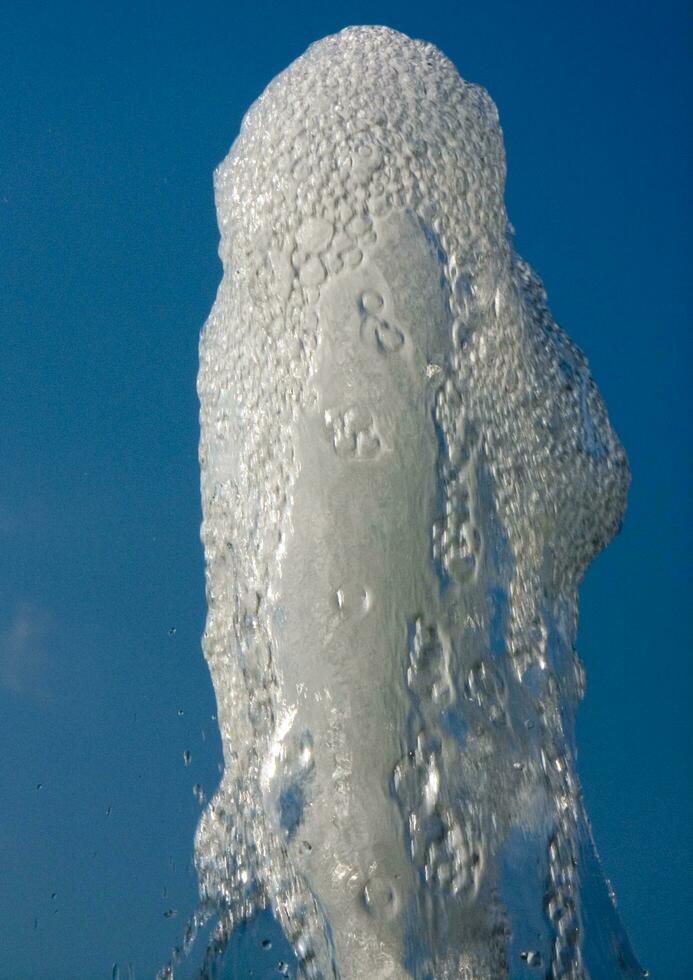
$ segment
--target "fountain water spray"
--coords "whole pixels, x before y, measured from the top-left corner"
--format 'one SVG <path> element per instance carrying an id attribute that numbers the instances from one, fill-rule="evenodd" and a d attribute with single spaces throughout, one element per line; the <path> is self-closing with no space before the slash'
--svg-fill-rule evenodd
<path id="1" fill-rule="evenodd" d="M 269 905 L 295 950 L 300 976 L 312 978 L 456 978 L 641 976 L 596 859 L 575 768 L 574 720 L 585 678 L 575 648 L 578 583 L 591 559 L 619 529 L 629 480 L 627 461 L 582 354 L 552 319 L 539 278 L 515 251 L 503 201 L 505 158 L 496 108 L 484 89 L 466 82 L 435 47 L 381 27 L 358 27 L 320 41 L 273 81 L 244 118 L 241 133 L 214 176 L 224 276 L 202 336 L 199 378 L 203 523 L 209 608 L 203 647 L 215 687 L 225 763 L 224 778 L 198 824 L 196 859 L 204 902 L 219 913 L 216 941 L 221 949 L 235 926 Z"/>

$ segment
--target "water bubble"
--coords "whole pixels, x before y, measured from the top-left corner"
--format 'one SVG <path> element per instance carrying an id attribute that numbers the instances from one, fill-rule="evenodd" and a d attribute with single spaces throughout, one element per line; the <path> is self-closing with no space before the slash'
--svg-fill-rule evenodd
<path id="1" fill-rule="evenodd" d="M 390 918 L 396 915 L 398 907 L 398 899 L 396 890 L 392 882 L 386 877 L 379 875 L 374 875 L 369 879 L 364 887 L 363 894 L 364 903 L 371 914 Z"/>
<path id="2" fill-rule="evenodd" d="M 360 300 L 361 305 L 366 312 L 373 314 L 377 314 L 382 308 L 384 304 L 383 297 L 378 293 L 372 290 L 370 290 L 363 293 Z"/>

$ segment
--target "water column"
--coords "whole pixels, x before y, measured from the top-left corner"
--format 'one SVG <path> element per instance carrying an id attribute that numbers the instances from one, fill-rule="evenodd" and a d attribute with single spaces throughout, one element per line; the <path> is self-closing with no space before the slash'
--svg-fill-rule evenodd
<path id="1" fill-rule="evenodd" d="M 208 611 L 204 647 L 216 692 L 226 772 L 197 829 L 196 856 L 203 897 L 218 910 L 221 946 L 237 925 L 268 904 L 291 943 L 304 977 L 389 978 L 610 977 L 641 974 L 616 916 L 593 846 L 575 768 L 574 721 L 585 678 L 575 649 L 577 585 L 590 560 L 619 528 L 629 479 L 628 464 L 583 356 L 552 319 L 539 278 L 515 252 L 503 201 L 505 162 L 497 111 L 485 90 L 465 82 L 438 49 L 385 28 L 351 28 L 317 43 L 271 83 L 244 118 L 241 133 L 214 176 L 224 275 L 200 344 L 201 459 Z"/>

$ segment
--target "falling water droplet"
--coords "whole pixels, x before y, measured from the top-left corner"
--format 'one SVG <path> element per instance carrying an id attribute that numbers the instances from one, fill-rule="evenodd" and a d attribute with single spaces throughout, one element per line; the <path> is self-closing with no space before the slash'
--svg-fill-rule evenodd
<path id="1" fill-rule="evenodd" d="M 540 953 L 537 951 L 524 951 L 520 953 L 520 958 L 527 963 L 528 967 L 540 967 L 542 964 L 542 959 Z"/>

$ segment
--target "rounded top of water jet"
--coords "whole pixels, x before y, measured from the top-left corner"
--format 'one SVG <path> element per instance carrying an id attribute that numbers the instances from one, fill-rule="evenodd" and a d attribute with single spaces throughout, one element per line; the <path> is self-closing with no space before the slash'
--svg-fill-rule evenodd
<path id="1" fill-rule="evenodd" d="M 426 196 L 442 211 L 455 198 L 465 201 L 468 236 L 504 238 L 508 226 L 504 206 L 505 156 L 496 107 L 486 90 L 462 79 L 452 62 L 431 43 L 415 40 L 387 27 L 356 25 L 314 43 L 270 83 L 244 116 L 241 130 L 227 158 L 216 168 L 215 185 L 222 237 L 231 225 L 240 246 L 245 230 L 254 240 L 273 237 L 272 230 L 295 216 L 318 213 L 326 200 L 360 198 L 368 206 L 407 197 L 411 189 Z"/>

